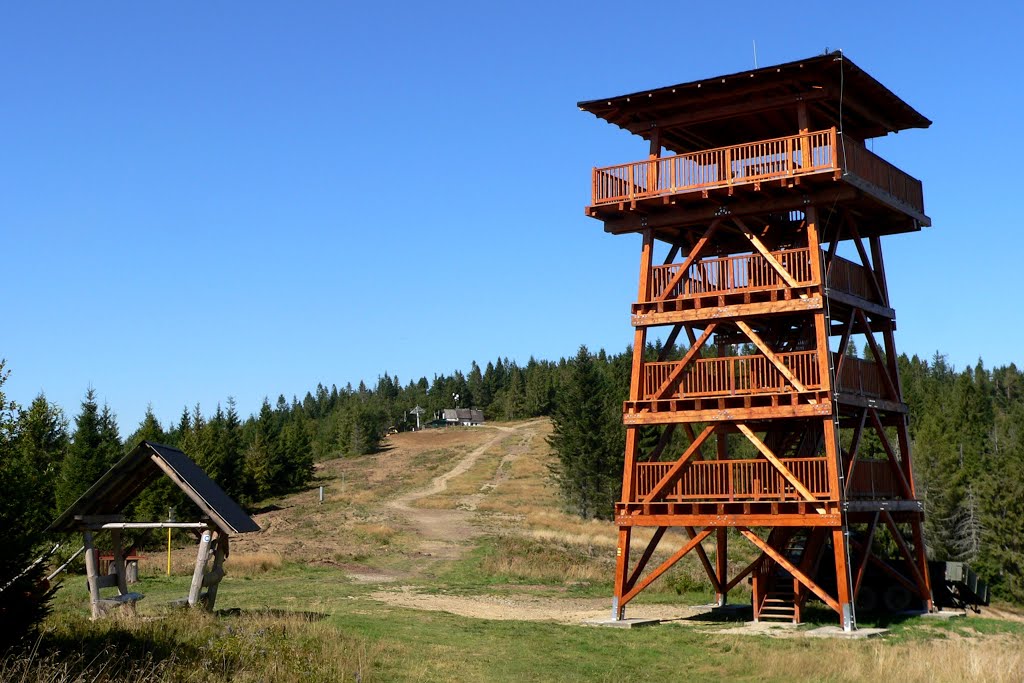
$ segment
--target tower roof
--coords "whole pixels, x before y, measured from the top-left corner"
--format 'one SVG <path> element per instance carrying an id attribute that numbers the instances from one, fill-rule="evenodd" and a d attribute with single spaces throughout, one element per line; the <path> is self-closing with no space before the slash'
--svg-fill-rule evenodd
<path id="1" fill-rule="evenodd" d="M 607 98 L 578 102 L 578 108 L 649 140 L 656 129 L 660 129 L 660 145 L 674 152 L 682 153 L 732 144 L 741 141 L 772 138 L 793 130 L 798 102 L 807 102 L 809 124 L 812 129 L 835 125 L 847 135 L 860 140 L 877 137 L 911 128 L 927 128 L 932 122 L 839 52 L 832 52 L 807 59 Z"/>

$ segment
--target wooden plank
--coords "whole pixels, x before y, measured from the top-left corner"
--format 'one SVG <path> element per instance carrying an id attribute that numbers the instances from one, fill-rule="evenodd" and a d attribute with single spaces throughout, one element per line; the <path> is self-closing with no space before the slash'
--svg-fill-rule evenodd
<path id="1" fill-rule="evenodd" d="M 839 603 L 786 558 L 747 528 L 739 527 L 739 532 L 763 552 L 774 560 L 802 584 L 810 590 L 836 612 L 840 612 Z"/>
<path id="2" fill-rule="evenodd" d="M 106 575 L 99 575 L 94 578 L 94 583 L 97 589 L 113 588 L 118 586 L 118 578 L 116 574 L 108 574 Z"/>
<path id="3" fill-rule="evenodd" d="M 810 502 L 817 503 L 817 499 L 775 455 L 745 424 L 737 424 L 736 427 L 789 482 L 800 495 Z"/>
<path id="4" fill-rule="evenodd" d="M 623 416 L 624 423 L 629 426 L 634 426 L 675 422 L 685 423 L 727 421 L 795 418 L 831 415 L 831 402 L 826 400 L 815 404 L 781 404 L 777 406 L 741 408 L 705 409 L 698 410 L 627 413 Z"/>
<path id="5" fill-rule="evenodd" d="M 809 311 L 823 308 L 823 300 L 820 296 L 814 295 L 804 299 L 794 299 L 745 304 L 734 304 L 685 310 L 644 313 L 634 313 L 631 317 L 632 325 L 638 327 L 680 323 L 701 325 L 711 321 L 721 321 L 770 315 Z"/>
<path id="6" fill-rule="evenodd" d="M 615 524 L 621 527 L 634 526 L 670 526 L 675 527 L 692 526 L 696 527 L 717 526 L 737 527 L 741 526 L 766 527 L 786 526 L 829 527 L 842 524 L 839 511 L 822 514 L 814 513 L 801 514 L 771 513 L 732 513 L 684 514 L 620 514 L 615 517 Z"/>

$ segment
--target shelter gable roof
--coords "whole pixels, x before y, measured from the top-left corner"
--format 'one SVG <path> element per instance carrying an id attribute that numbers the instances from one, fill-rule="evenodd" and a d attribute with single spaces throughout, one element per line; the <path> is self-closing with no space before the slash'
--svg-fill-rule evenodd
<path id="1" fill-rule="evenodd" d="M 71 531 L 77 528 L 76 516 L 119 514 L 149 485 L 163 474 L 167 475 L 217 527 L 230 534 L 241 534 L 260 530 L 258 524 L 200 468 L 179 449 L 164 445 L 144 441 L 112 467 L 49 526 L 48 531 Z"/>

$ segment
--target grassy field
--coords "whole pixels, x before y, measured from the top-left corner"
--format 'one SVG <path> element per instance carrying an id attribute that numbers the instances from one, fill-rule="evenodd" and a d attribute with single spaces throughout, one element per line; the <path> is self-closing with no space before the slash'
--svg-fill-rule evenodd
<path id="1" fill-rule="evenodd" d="M 1016 619 L 967 618 L 944 621 L 916 617 L 893 623 L 884 639 L 849 641 L 803 637 L 814 625 L 765 629 L 757 636 L 733 623 L 707 620 L 699 606 L 713 597 L 697 562 L 683 563 L 631 604 L 630 615 L 664 618 L 662 625 L 632 631 L 581 626 L 582 621 L 609 615 L 615 531 L 606 523 L 582 521 L 561 512 L 548 467 L 552 457 L 544 439 L 551 426 L 537 421 L 506 426 L 397 435 L 376 455 L 321 463 L 317 476 L 329 495 L 320 506 L 314 489 L 269 502 L 258 519 L 264 531 L 235 541 L 214 615 L 173 610 L 168 603 L 186 594 L 191 574 L 192 548 L 174 551 L 172 577 L 163 576 L 165 558 L 157 553 L 143 560 L 138 591 L 146 595 L 135 617 L 120 616 L 89 622 L 83 576 L 67 577 L 36 649 L 0 660 L 0 680 L 29 681 L 523 681 L 618 681 L 628 678 L 782 681 L 807 680 L 1024 681 L 1024 624 Z M 737 590 L 730 602 L 747 602 L 750 595 Z M 834 623 L 822 610 L 821 623 Z"/>

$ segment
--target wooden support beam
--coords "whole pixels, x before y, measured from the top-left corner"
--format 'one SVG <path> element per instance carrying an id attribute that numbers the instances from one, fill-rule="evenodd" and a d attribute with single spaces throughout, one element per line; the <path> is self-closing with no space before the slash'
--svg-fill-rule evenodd
<path id="1" fill-rule="evenodd" d="M 724 606 L 727 601 L 727 591 L 723 589 L 728 579 L 728 529 L 724 527 L 719 527 L 716 531 L 716 559 L 715 568 L 716 578 L 714 582 L 716 590 L 716 598 L 719 606 Z M 699 548 L 703 557 L 703 548 Z M 706 556 L 703 558 L 706 564 Z"/>
<path id="2" fill-rule="evenodd" d="M 857 313 L 855 309 L 851 309 L 849 317 L 845 325 L 839 346 L 839 359 L 834 368 L 835 380 L 835 385 L 838 386 L 840 381 L 841 373 L 843 367 L 846 359 L 846 349 L 853 331 L 853 328 Z"/>
<path id="3" fill-rule="evenodd" d="M 90 597 L 91 618 L 94 620 L 100 617 L 102 613 L 99 602 L 100 600 L 98 580 L 98 561 L 97 552 L 91 531 L 85 530 L 83 536 L 85 551 L 85 561 L 87 581 Z"/>
<path id="4" fill-rule="evenodd" d="M 725 584 L 723 592 L 727 593 L 739 583 L 744 578 L 757 568 L 768 556 L 766 554 L 762 553 L 735 576 Z"/>
<path id="5" fill-rule="evenodd" d="M 854 602 L 859 595 L 861 586 L 865 573 L 868 561 L 872 554 L 871 547 L 879 519 L 880 513 L 876 512 L 872 520 L 869 525 L 867 536 L 865 542 L 861 560 L 858 565 L 855 575 L 853 596 Z"/>
<path id="6" fill-rule="evenodd" d="M 683 547 L 655 569 L 646 577 L 625 594 L 620 601 L 620 607 L 623 606 L 669 569 L 712 533 L 713 528 L 706 528 L 688 542 Z"/>
<path id="7" fill-rule="evenodd" d="M 200 539 L 195 567 L 189 593 L 187 602 L 190 607 L 194 607 L 199 603 L 206 563 L 208 559 L 212 535 L 211 530 L 205 530 Z"/>
<path id="8" fill-rule="evenodd" d="M 683 472 L 686 466 L 694 454 L 715 429 L 715 425 L 709 425 L 702 432 L 691 444 L 679 459 L 675 462 L 658 483 L 654 486 L 649 494 L 643 498 L 642 502 L 650 503 L 662 497 L 667 489 L 674 485 Z"/>
<path id="9" fill-rule="evenodd" d="M 665 425 L 657 443 L 650 453 L 645 458 L 646 461 L 657 461 L 670 442 L 676 427 L 676 422 Z"/>
<path id="10" fill-rule="evenodd" d="M 637 562 L 634 568 L 625 584 L 627 591 L 633 587 L 652 556 L 665 533 L 668 527 L 662 526 L 657 528 Z"/>
<path id="11" fill-rule="evenodd" d="M 740 230 L 753 246 L 786 283 L 790 287 L 796 288 L 800 285 L 785 268 L 771 253 L 761 241 L 747 226 L 739 217 L 733 217 L 732 221 Z"/>
<path id="12" fill-rule="evenodd" d="M 871 419 L 872 423 L 883 449 L 886 453 L 890 467 L 894 474 L 900 486 L 903 497 L 908 500 L 914 499 L 913 492 L 909 484 L 904 475 L 899 463 L 886 434 L 885 429 L 880 420 L 877 411 L 873 409 L 868 409 L 868 413 Z"/>
<path id="13" fill-rule="evenodd" d="M 691 347 L 662 384 L 656 391 L 652 399 L 657 400 L 663 398 L 669 391 L 673 385 L 679 378 L 692 360 L 699 354 L 700 350 L 717 328 L 718 323 L 712 323 L 707 326 L 702 334 Z M 641 375 L 635 372 L 632 377 L 636 378 Z"/>
<path id="14" fill-rule="evenodd" d="M 657 296 L 656 301 L 664 301 L 668 299 L 671 292 L 685 276 L 690 267 L 699 256 L 701 252 L 708 243 L 717 230 L 721 223 L 721 219 L 717 218 L 712 220 L 708 228 L 690 251 L 688 255 L 680 265 L 679 269 L 666 285 L 663 291 Z M 649 301 L 651 298 L 645 298 L 640 301 Z"/>
<path id="15" fill-rule="evenodd" d="M 716 592 L 720 592 L 721 584 L 716 576 L 715 571 L 711 564 L 709 559 L 702 545 L 698 544 L 694 549 L 698 556 L 704 569 Z M 685 529 L 688 535 L 692 540 L 698 533 L 693 526 L 686 526 Z"/>
<path id="16" fill-rule="evenodd" d="M 927 571 L 923 574 L 916 561 L 916 556 L 911 552 L 890 513 L 886 510 L 882 510 L 881 514 L 907 565 L 911 568 L 911 572 L 916 583 L 916 591 L 922 599 L 930 599 L 930 593 L 928 589 L 928 583 L 924 577 Z"/>
<path id="17" fill-rule="evenodd" d="M 890 371 L 887 365 L 887 360 L 874 338 L 870 325 L 864 312 L 860 308 L 854 309 L 857 316 L 865 329 L 864 333 L 873 354 L 875 363 L 878 367 L 884 383 L 889 394 L 889 399 L 897 402 L 901 401 L 901 396 L 896 384 L 890 375 Z"/>
<path id="18" fill-rule="evenodd" d="M 860 411 L 859 423 L 855 428 L 851 439 L 850 456 L 850 461 L 845 478 L 845 487 L 847 495 L 849 494 L 853 470 L 858 457 L 860 443 L 869 409 L 865 408 Z"/>
<path id="19" fill-rule="evenodd" d="M 872 565 L 878 568 L 888 575 L 913 594 L 919 590 L 917 585 L 894 568 L 888 563 L 878 558 L 870 553 L 869 561 Z M 863 551 L 864 545 L 858 541 L 851 539 L 851 545 L 856 548 Z"/>
<path id="20" fill-rule="evenodd" d="M 759 537 L 746 527 L 738 527 L 739 532 L 764 553 L 770 557 L 787 571 L 797 580 L 817 596 L 831 608 L 837 612 L 841 612 L 838 602 L 798 568 L 791 563 L 787 558 Z"/>
<path id="21" fill-rule="evenodd" d="M 794 388 L 800 392 L 808 392 L 807 387 L 801 383 L 787 366 L 748 324 L 742 320 L 738 320 L 734 322 L 737 326 L 779 371 Z"/>
<path id="22" fill-rule="evenodd" d="M 223 564 L 229 553 L 229 536 L 221 530 L 217 530 L 217 534 L 213 565 L 210 572 L 204 576 L 203 586 L 207 588 L 207 597 L 204 606 L 207 611 L 213 612 L 220 583 L 226 573 Z"/>
<path id="23" fill-rule="evenodd" d="M 736 427 L 789 482 L 800 495 L 809 501 L 817 503 L 816 498 L 754 433 L 744 424 L 737 424 Z"/>
<path id="24" fill-rule="evenodd" d="M 849 226 L 852 238 L 870 282 L 879 302 L 886 304 L 887 298 L 884 290 L 877 279 L 875 269 L 871 262 L 865 249 L 862 240 L 854 222 L 850 219 Z"/>

